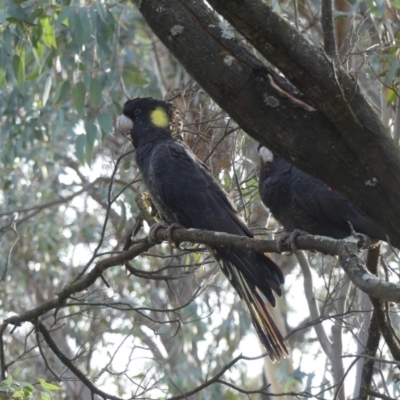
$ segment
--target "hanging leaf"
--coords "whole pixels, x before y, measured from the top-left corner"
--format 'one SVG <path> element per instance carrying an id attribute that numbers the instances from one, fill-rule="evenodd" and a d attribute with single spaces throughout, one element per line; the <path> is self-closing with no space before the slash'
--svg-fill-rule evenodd
<path id="1" fill-rule="evenodd" d="M 68 19 L 72 12 L 73 12 L 72 8 L 68 6 L 64 6 L 61 11 L 57 18 L 55 25 L 57 27 L 62 24 L 62 25 L 69 26 L 69 21 Z"/>
<path id="2" fill-rule="evenodd" d="M 127 219 L 127 213 L 125 203 L 125 202 L 120 200 L 119 199 L 118 204 L 121 208 L 120 222 L 118 227 L 117 230 L 117 234 L 121 234 L 126 225 Z"/>
<path id="3" fill-rule="evenodd" d="M 95 141 L 97 134 L 97 128 L 95 124 L 93 122 L 89 121 L 85 121 L 86 139 L 86 161 L 90 166 L 92 159 L 93 149 Z"/>
<path id="4" fill-rule="evenodd" d="M 69 23 L 70 33 L 72 37 L 74 42 L 80 47 L 84 44 L 83 35 L 84 35 L 83 30 L 81 19 L 79 14 L 75 13 L 71 13 L 68 19 Z"/>
<path id="5" fill-rule="evenodd" d="M 6 14 L 10 17 L 6 19 L 10 22 L 22 22 L 26 23 L 30 25 L 33 25 L 28 15 L 22 7 L 14 2 L 10 0 L 9 0 L 5 2 L 5 8 Z"/>
<path id="6" fill-rule="evenodd" d="M 6 87 L 6 82 L 7 84 L 6 77 L 6 71 L 4 69 L 0 69 L 0 86 L 4 87 L 5 89 Z"/>
<path id="7" fill-rule="evenodd" d="M 388 88 L 387 91 L 386 95 L 386 99 L 387 103 L 393 103 L 395 102 L 397 98 L 397 94 L 396 93 L 392 88 Z"/>
<path id="8" fill-rule="evenodd" d="M 42 33 L 41 38 L 45 46 L 55 48 L 57 47 L 54 30 L 53 26 L 52 26 L 50 17 L 45 16 L 47 17 L 44 17 L 40 18 L 39 22 L 42 28 Z"/>
<path id="9" fill-rule="evenodd" d="M 82 34 L 82 39 L 84 43 L 88 42 L 91 38 L 91 34 L 92 32 L 90 20 L 88 16 L 88 8 L 81 8 L 79 15 L 81 22 L 82 30 L 83 36 Z"/>
<path id="10" fill-rule="evenodd" d="M 44 379 L 38 378 L 39 381 L 42 387 L 51 390 L 59 390 L 62 389 L 58 386 L 45 381 Z"/>
<path id="11" fill-rule="evenodd" d="M 25 71 L 24 58 L 16 54 L 16 55 L 13 56 L 12 62 L 12 66 L 15 77 L 19 88 L 22 88 L 24 83 L 25 77 Z M 21 52 L 22 56 L 24 55 L 23 51 L 22 53 Z"/>
<path id="12" fill-rule="evenodd" d="M 45 106 L 49 97 L 50 89 L 51 89 L 52 79 L 51 74 L 46 80 L 44 88 L 42 103 L 43 101 L 43 107 Z"/>
<path id="13" fill-rule="evenodd" d="M 72 100 L 75 108 L 79 114 L 81 114 L 83 110 L 85 102 L 85 98 L 86 90 L 84 84 L 81 82 L 79 82 L 73 87 L 72 92 Z"/>
<path id="14" fill-rule="evenodd" d="M 143 86 L 149 84 L 149 81 L 143 78 L 138 72 L 133 70 L 134 69 L 128 69 L 123 72 L 124 81 L 131 84 L 135 86 Z"/>
<path id="15" fill-rule="evenodd" d="M 104 112 L 106 113 L 102 113 L 97 116 L 97 120 L 104 135 L 110 134 L 112 131 L 112 118 L 110 113 Z"/>
<path id="16" fill-rule="evenodd" d="M 95 106 L 99 105 L 102 95 L 102 87 L 98 79 L 94 78 L 90 81 L 89 88 L 89 94 L 90 100 L 93 106 Z"/>
<path id="17" fill-rule="evenodd" d="M 76 141 L 75 150 L 76 148 L 76 154 L 79 161 L 83 164 L 85 164 L 85 150 L 86 140 L 86 136 L 85 134 L 81 134 L 77 136 Z"/>
<path id="18" fill-rule="evenodd" d="M 63 101 L 69 93 L 70 91 L 70 86 L 71 86 L 69 81 L 65 81 L 60 85 L 59 85 L 55 93 L 54 104 L 57 104 Z"/>

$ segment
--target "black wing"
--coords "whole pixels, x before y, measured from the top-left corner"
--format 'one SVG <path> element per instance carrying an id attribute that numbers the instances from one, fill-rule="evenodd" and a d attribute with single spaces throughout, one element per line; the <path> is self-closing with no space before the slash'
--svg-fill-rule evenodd
<path id="1" fill-rule="evenodd" d="M 355 207 L 348 199 L 338 192 L 330 188 L 322 182 L 317 179 L 310 176 L 297 169 L 293 169 L 292 176 L 291 188 L 293 199 L 301 208 L 314 218 L 321 225 L 331 225 L 333 230 L 335 224 L 337 233 L 344 232 L 344 236 L 351 234 L 348 222 L 352 224 L 356 232 L 366 234 L 372 238 L 386 240 L 386 235 L 375 223 L 360 210 Z M 338 237 L 343 236 L 338 233 Z"/>
<path id="2" fill-rule="evenodd" d="M 154 145 L 149 163 L 149 168 L 142 173 L 149 190 L 168 222 L 177 222 L 188 228 L 203 229 L 251 237 L 253 236 L 231 201 L 206 168 L 186 147 L 175 142 L 161 142 Z M 272 290 L 281 295 L 280 286 L 284 280 L 283 275 L 279 268 L 271 259 L 264 255 L 233 248 L 228 248 L 221 246 L 210 246 L 210 250 L 219 262 L 224 273 L 241 298 L 250 314 L 252 321 L 261 340 L 268 351 L 273 361 L 279 360 L 288 354 L 288 350 L 280 333 L 268 311 L 261 295 L 262 294 L 275 306 L 275 300 Z"/>
<path id="3" fill-rule="evenodd" d="M 169 212 L 174 215 L 174 221 L 169 222 L 177 222 L 189 228 L 205 229 L 252 237 L 252 235 L 227 195 L 220 187 L 203 164 L 185 147 L 173 142 L 165 142 L 157 145 L 152 153 L 150 163 L 149 190 L 155 194 L 157 198 Z"/>

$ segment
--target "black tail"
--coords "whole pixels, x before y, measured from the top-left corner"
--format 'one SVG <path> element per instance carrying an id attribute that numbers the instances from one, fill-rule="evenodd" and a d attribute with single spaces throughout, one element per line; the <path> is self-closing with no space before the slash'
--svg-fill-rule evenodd
<path id="1" fill-rule="evenodd" d="M 223 272 L 239 295 L 251 317 L 252 322 L 262 343 L 266 349 L 270 357 L 272 362 L 279 361 L 288 356 L 289 352 L 284 340 L 272 317 L 268 311 L 262 295 L 264 295 L 273 306 L 275 306 L 275 299 L 273 291 L 277 294 L 281 295 L 280 285 L 284 283 L 284 277 L 279 267 L 269 258 L 263 254 L 259 254 L 231 248 L 227 248 L 218 246 L 210 249 L 216 259 L 219 263 Z"/>

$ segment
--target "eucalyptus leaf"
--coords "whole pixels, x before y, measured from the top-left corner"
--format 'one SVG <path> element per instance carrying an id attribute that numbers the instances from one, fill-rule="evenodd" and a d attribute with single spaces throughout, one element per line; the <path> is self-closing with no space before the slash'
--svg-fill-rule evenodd
<path id="1" fill-rule="evenodd" d="M 17 82 L 19 88 L 22 88 L 24 83 L 25 77 L 25 71 L 24 58 L 19 55 L 15 54 L 13 57 L 12 62 L 12 66 L 15 78 L 16 78 Z"/>
<path id="2" fill-rule="evenodd" d="M 136 71 L 132 69 L 126 69 L 123 73 L 124 81 L 131 84 L 135 86 L 141 86 L 148 85 L 150 82 L 144 78 Z"/>
<path id="3" fill-rule="evenodd" d="M 67 96 L 69 94 L 71 85 L 69 81 L 67 80 L 65 81 L 64 81 L 57 87 L 54 98 L 54 104 L 57 104 L 63 101 Z"/>
<path id="4" fill-rule="evenodd" d="M 86 139 L 86 135 L 84 134 L 79 134 L 76 139 L 76 141 L 75 148 L 77 157 L 81 164 L 85 164 L 86 161 L 85 156 Z"/>
<path id="5" fill-rule="evenodd" d="M 95 124 L 91 121 L 86 121 L 85 123 L 86 139 L 86 148 L 85 146 L 86 151 L 85 158 L 86 162 L 90 165 L 92 160 L 93 150 L 94 145 L 97 134 L 97 128 Z"/>
<path id="6" fill-rule="evenodd" d="M 75 108 L 79 114 L 82 114 L 85 102 L 86 89 L 85 88 L 84 84 L 80 80 L 72 89 L 72 100 Z"/>
<path id="7" fill-rule="evenodd" d="M 45 106 L 49 97 L 51 87 L 52 83 L 52 79 L 51 75 L 46 79 L 44 87 L 43 97 L 42 101 L 44 107 Z"/>
<path id="8" fill-rule="evenodd" d="M 98 79 L 94 78 L 90 81 L 89 88 L 89 97 L 91 102 L 93 106 L 98 106 L 101 100 L 102 96 L 102 86 L 99 81 Z"/>

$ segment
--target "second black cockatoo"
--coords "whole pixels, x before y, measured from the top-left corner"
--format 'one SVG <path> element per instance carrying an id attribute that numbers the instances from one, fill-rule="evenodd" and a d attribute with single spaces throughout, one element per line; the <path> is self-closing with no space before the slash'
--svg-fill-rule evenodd
<path id="1" fill-rule="evenodd" d="M 150 98 L 137 98 L 126 102 L 117 123 L 120 131 L 130 138 L 136 150 L 136 161 L 153 202 L 165 221 L 170 224 L 177 223 L 187 228 L 195 228 L 227 233 L 249 237 L 253 236 L 225 191 L 221 188 L 205 166 L 186 145 L 182 138 L 182 124 L 178 112 L 171 104 Z M 232 247 L 216 246 L 209 246 L 209 249 L 219 263 L 223 272 L 239 295 L 246 307 L 260 339 L 273 361 L 278 361 L 289 353 L 282 336 L 265 306 L 265 298 L 275 306 L 275 298 L 273 292 L 281 294 L 280 286 L 285 280 L 279 267 L 266 255 L 243 250 Z"/>
<path id="2" fill-rule="evenodd" d="M 279 156 L 273 153 L 264 146 L 259 146 L 259 153 L 261 162 L 260 169 L 259 190 L 262 201 L 268 207 L 275 219 L 279 221 L 287 231 L 301 230 L 313 235 L 321 235 L 339 239 L 352 235 L 349 221 L 356 232 L 365 234 L 372 238 L 387 241 L 387 237 L 383 230 L 374 223 L 370 218 L 357 208 L 344 196 L 338 192 L 329 188 L 326 184 L 295 167 Z"/>

